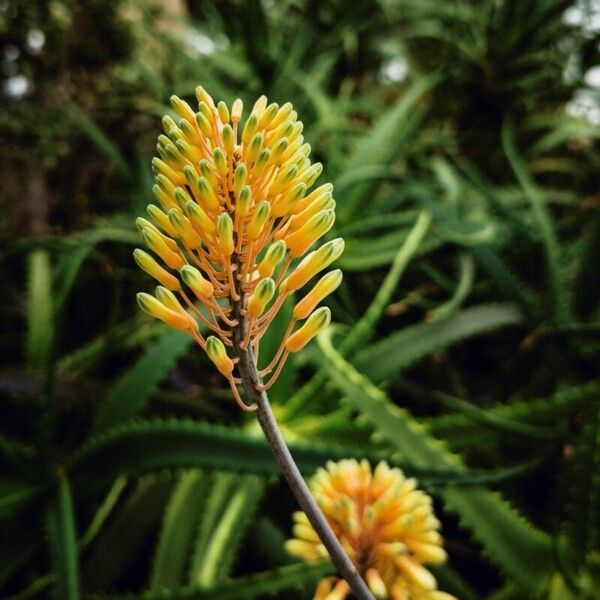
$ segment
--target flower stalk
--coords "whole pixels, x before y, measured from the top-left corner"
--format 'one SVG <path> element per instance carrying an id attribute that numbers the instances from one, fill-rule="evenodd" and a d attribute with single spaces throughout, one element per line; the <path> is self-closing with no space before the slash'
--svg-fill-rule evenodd
<path id="1" fill-rule="evenodd" d="M 362 600 L 374 600 L 374 596 L 343 548 L 316 502 L 298 468 L 283 438 L 270 405 L 262 380 L 258 372 L 251 347 L 241 347 L 245 336 L 246 318 L 240 314 L 240 305 L 234 304 L 233 315 L 240 320 L 234 329 L 233 342 L 234 352 L 239 360 L 237 367 L 247 399 L 256 407 L 256 416 L 276 460 L 293 494 L 328 552 L 332 562 L 348 583 L 357 599 Z"/>

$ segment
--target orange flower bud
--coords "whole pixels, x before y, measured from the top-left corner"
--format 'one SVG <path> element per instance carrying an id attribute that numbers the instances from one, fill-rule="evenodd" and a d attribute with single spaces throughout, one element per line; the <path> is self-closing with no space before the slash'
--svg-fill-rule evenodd
<path id="1" fill-rule="evenodd" d="M 209 336 L 206 341 L 206 352 L 209 358 L 215 365 L 220 372 L 226 377 L 230 377 L 233 370 L 233 362 L 227 355 L 224 344 L 219 339 L 214 336 Z"/>
<path id="2" fill-rule="evenodd" d="M 327 327 L 331 320 L 331 313 L 329 307 L 321 307 L 311 314 L 302 327 L 291 335 L 289 337 L 286 342 L 286 349 L 290 352 L 296 352 L 300 350 L 312 339 Z"/>
<path id="3" fill-rule="evenodd" d="M 324 298 L 337 289 L 341 283 L 343 276 L 341 270 L 337 269 L 326 274 L 322 277 L 308 294 L 299 302 L 295 306 L 293 312 L 293 318 L 296 320 L 302 320 L 306 318 Z"/>
<path id="4" fill-rule="evenodd" d="M 256 318 L 262 314 L 267 305 L 273 297 L 275 292 L 275 282 L 269 276 L 258 283 L 254 291 L 250 296 L 247 306 L 247 312 L 248 316 Z"/>

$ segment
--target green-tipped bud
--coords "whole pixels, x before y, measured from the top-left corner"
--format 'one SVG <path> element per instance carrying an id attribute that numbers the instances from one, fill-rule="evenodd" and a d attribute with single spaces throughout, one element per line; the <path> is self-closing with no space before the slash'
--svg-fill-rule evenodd
<path id="1" fill-rule="evenodd" d="M 150 218 L 154 224 L 165 232 L 168 236 L 173 237 L 179 237 L 178 232 L 171 224 L 166 214 L 159 208 L 152 204 L 147 205 L 147 212 Z M 178 210 L 176 209 L 168 209 L 171 210 Z"/>
<path id="2" fill-rule="evenodd" d="M 304 285 L 315 275 L 327 267 L 341 255 L 344 249 L 344 240 L 341 238 L 337 238 L 324 244 L 316 250 L 308 254 L 296 267 L 293 271 L 282 283 L 280 287 L 282 291 L 293 291 L 299 289 Z"/>
<path id="3" fill-rule="evenodd" d="M 189 121 L 193 122 L 195 113 L 193 111 L 187 103 L 175 95 L 172 95 L 170 99 L 171 104 L 173 108 L 181 118 L 186 119 Z"/>
<path id="4" fill-rule="evenodd" d="M 218 208 L 219 204 L 218 200 L 213 189 L 210 185 L 208 181 L 205 177 L 201 177 L 197 179 L 196 186 L 201 197 L 207 207 L 211 210 L 215 210 Z"/>
<path id="5" fill-rule="evenodd" d="M 232 126 L 228 124 L 224 126 L 222 131 L 223 143 L 226 153 L 230 156 L 232 155 L 235 143 L 235 138 Z"/>
<path id="6" fill-rule="evenodd" d="M 251 190 L 250 186 L 246 185 L 241 188 L 238 196 L 236 204 L 236 213 L 240 218 L 244 218 L 249 212 L 252 198 Z"/>
<path id="7" fill-rule="evenodd" d="M 213 152 L 213 157 L 218 173 L 222 176 L 226 175 L 228 168 L 227 159 L 222 149 L 217 147 Z"/>
<path id="8" fill-rule="evenodd" d="M 316 163 L 311 166 L 302 173 L 302 180 L 309 188 L 315 182 L 322 172 L 324 166 L 320 163 Z"/>
<path id="9" fill-rule="evenodd" d="M 247 145 L 256 131 L 258 122 L 258 119 L 256 115 L 252 114 L 247 120 L 244 126 L 242 134 L 242 142 Z"/>
<path id="10" fill-rule="evenodd" d="M 323 299 L 337 289 L 341 283 L 343 276 L 341 270 L 337 269 L 326 274 L 322 277 L 308 294 L 299 302 L 295 306 L 293 312 L 293 318 L 296 320 L 303 320 L 310 314 Z"/>
<path id="11" fill-rule="evenodd" d="M 334 223 L 335 219 L 335 212 L 332 210 L 324 210 L 311 217 L 302 227 L 286 236 L 285 240 L 292 256 L 295 257 L 302 256 L 308 249 L 311 246 L 326 233 L 330 230 Z"/>
<path id="12" fill-rule="evenodd" d="M 154 183 L 152 190 L 154 196 L 160 204 L 163 210 L 167 211 L 171 208 L 175 208 L 177 205 L 173 198 L 170 194 L 166 192 L 158 185 Z"/>
<path id="13" fill-rule="evenodd" d="M 300 350 L 312 339 L 326 328 L 330 324 L 331 318 L 331 313 L 329 307 L 321 307 L 312 313 L 301 328 L 290 336 L 286 342 L 286 350 L 289 352 L 296 352 Z"/>
<path id="14" fill-rule="evenodd" d="M 276 287 L 273 279 L 269 277 L 258 283 L 253 293 L 250 295 L 247 306 L 247 313 L 249 317 L 257 318 L 263 313 L 267 305 L 274 296 Z"/>
<path id="15" fill-rule="evenodd" d="M 263 141 L 263 133 L 256 133 L 252 138 L 249 145 L 247 149 L 246 157 L 249 162 L 254 162 L 256 159 L 262 147 Z"/>
<path id="16" fill-rule="evenodd" d="M 298 201 L 303 198 L 307 188 L 303 182 L 299 182 L 291 188 L 286 191 L 275 205 L 273 208 L 273 215 L 276 217 L 284 216 L 290 212 Z"/>
<path id="17" fill-rule="evenodd" d="M 204 159 L 199 161 L 200 173 L 206 178 L 210 185 L 214 188 L 218 182 L 216 173 L 214 168 L 208 160 Z"/>
<path id="18" fill-rule="evenodd" d="M 239 163 L 236 168 L 234 175 L 233 188 L 237 197 L 241 189 L 245 185 L 247 177 L 247 171 L 245 163 Z"/>
<path id="19" fill-rule="evenodd" d="M 197 269 L 189 265 L 185 265 L 180 271 L 182 279 L 187 286 L 191 289 L 198 299 L 203 300 L 213 295 L 214 288 L 211 282 L 202 276 L 201 272 Z"/>
<path id="20" fill-rule="evenodd" d="M 187 214 L 193 227 L 200 235 L 213 234 L 216 232 L 216 226 L 214 222 L 198 204 L 190 200 L 185 207 L 186 214 Z"/>
<path id="21" fill-rule="evenodd" d="M 281 192 L 289 186 L 289 185 L 296 176 L 298 172 L 298 167 L 292 164 L 278 173 L 271 185 L 270 188 L 271 193 L 276 194 Z"/>
<path id="22" fill-rule="evenodd" d="M 292 116 L 293 109 L 293 105 L 289 102 L 288 102 L 281 106 L 279 110 L 272 120 L 270 121 L 269 126 L 270 130 L 275 128 Z"/>
<path id="23" fill-rule="evenodd" d="M 271 244 L 258 266 L 258 270 L 261 277 L 270 277 L 279 263 L 281 262 L 285 255 L 286 251 L 286 243 L 280 240 Z"/>
<path id="24" fill-rule="evenodd" d="M 174 129 L 178 129 L 176 123 L 171 116 L 167 115 L 165 115 L 162 119 L 162 124 L 163 130 L 165 134 L 170 135 L 170 131 Z"/>
<path id="25" fill-rule="evenodd" d="M 166 306 L 157 299 L 150 295 L 142 292 L 136 295 L 138 304 L 143 311 L 152 316 L 159 319 L 175 329 L 184 331 L 197 330 L 198 328 L 196 321 L 190 317 L 187 313 L 174 310 Z"/>
<path id="26" fill-rule="evenodd" d="M 165 241 L 158 231 L 145 227 L 142 231 L 142 236 L 147 246 L 160 257 L 167 266 L 172 269 L 177 269 L 181 267 L 186 263 L 178 252 L 173 251 Z"/>
<path id="27" fill-rule="evenodd" d="M 270 216 L 271 208 L 269 202 L 262 200 L 256 207 L 247 229 L 248 238 L 252 241 L 256 240 L 262 232 L 265 224 Z"/>
<path id="28" fill-rule="evenodd" d="M 153 257 L 141 249 L 136 249 L 133 253 L 134 258 L 139 267 L 155 279 L 162 285 L 170 290 L 178 290 L 180 287 L 179 280 L 159 265 Z"/>
<path id="29" fill-rule="evenodd" d="M 266 107 L 258 122 L 258 128 L 262 129 L 268 126 L 273 119 L 277 113 L 279 109 L 279 105 L 277 103 L 273 103 Z"/>
<path id="30" fill-rule="evenodd" d="M 218 217 L 217 224 L 217 238 L 219 246 L 225 256 L 230 256 L 234 251 L 233 228 L 233 223 L 229 213 L 223 213 Z"/>
<path id="31" fill-rule="evenodd" d="M 229 123 L 230 119 L 229 109 L 228 108 L 226 104 L 222 101 L 220 101 L 217 106 L 218 113 L 222 123 L 225 124 Z"/>
<path id="32" fill-rule="evenodd" d="M 178 236 L 183 242 L 186 247 L 194 249 L 200 245 L 201 239 L 197 232 L 193 228 L 188 218 L 182 214 L 178 209 L 171 209 L 168 213 L 168 219 L 174 230 L 177 232 Z"/>
<path id="33" fill-rule="evenodd" d="M 195 113 L 195 120 L 199 128 L 203 135 L 210 139 L 213 139 L 214 133 L 211 121 L 201 112 Z"/>
<path id="34" fill-rule="evenodd" d="M 206 341 L 206 352 L 210 360 L 214 363 L 217 368 L 225 377 L 229 378 L 233 370 L 233 362 L 227 355 L 223 342 L 214 336 L 209 336 Z"/>
<path id="35" fill-rule="evenodd" d="M 287 148 L 289 143 L 287 139 L 283 138 L 278 141 L 272 148 L 270 157 L 269 162 L 271 164 L 275 163 L 283 154 Z"/>

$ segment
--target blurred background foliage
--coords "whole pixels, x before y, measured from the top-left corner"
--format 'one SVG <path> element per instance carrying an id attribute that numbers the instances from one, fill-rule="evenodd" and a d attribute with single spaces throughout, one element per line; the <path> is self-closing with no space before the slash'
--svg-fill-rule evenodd
<path id="1" fill-rule="evenodd" d="M 153 146 L 172 92 L 189 99 L 200 83 L 217 99 L 292 101 L 305 124 L 305 136 L 333 185 L 339 215 L 333 234 L 346 238 L 345 282 L 330 302 L 337 325 L 289 364 L 271 394 L 281 425 L 303 472 L 309 475 L 329 458 L 365 457 L 398 465 L 435 496 L 450 561 L 436 572 L 441 588 L 465 599 L 593 598 L 600 585 L 600 344 L 599 333 L 600 3 L 595 0 L 265 0 L 261 2 L 236 0 L 1 0 L 0 5 L 0 199 L 0 281 L 3 291 L 0 307 L 0 595 L 12 598 L 260 598 L 308 598 L 328 567 L 296 564 L 282 551 L 295 506 L 252 419 L 239 414 L 206 357 L 183 336 L 149 320 L 137 310 L 133 294 L 152 285 L 130 258 L 138 237 L 133 221 L 151 199 Z M 283 326 L 276 325 L 264 345 L 277 344 Z"/>

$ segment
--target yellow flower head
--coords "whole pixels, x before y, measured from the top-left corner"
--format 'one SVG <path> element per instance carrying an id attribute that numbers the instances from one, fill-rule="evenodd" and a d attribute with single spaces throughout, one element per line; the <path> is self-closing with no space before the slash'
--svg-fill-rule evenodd
<path id="1" fill-rule="evenodd" d="M 343 240 L 337 238 L 313 250 L 334 224 L 335 216 L 331 185 L 325 184 L 309 192 L 322 170 L 322 164 L 309 162 L 310 145 L 304 142 L 303 127 L 290 103 L 280 106 L 260 96 L 244 122 L 241 99 L 229 107 L 223 102 L 216 103 L 201 86 L 196 89 L 197 111 L 175 95 L 170 99 L 176 117 L 165 116 L 153 164 L 155 179 L 153 193 L 157 203 L 148 205 L 148 218 L 139 218 L 136 222 L 150 254 L 139 249 L 133 254 L 138 265 L 171 294 L 157 293 L 155 298 L 146 294 L 139 297 L 140 306 L 150 314 L 193 336 L 233 386 L 235 358 L 231 349 L 253 348 L 256 357 L 259 341 L 286 299 L 331 264 L 343 252 Z M 329 313 L 316 306 L 341 283 L 341 272 L 336 271 L 319 282 L 298 305 L 278 351 L 261 375 L 271 375 L 267 387 L 273 383 L 289 353 L 297 351 L 329 323 Z M 198 321 L 211 331 L 210 343 L 199 333 Z M 297 329 L 296 321 L 307 321 Z"/>
<path id="2" fill-rule="evenodd" d="M 384 462 L 379 463 L 373 473 L 368 462 L 348 459 L 337 462 L 328 462 L 326 469 L 319 469 L 311 482 L 311 488 L 318 504 L 345 550 L 364 578 L 376 598 L 390 598 L 394 600 L 456 600 L 453 596 L 436 590 L 436 579 L 423 565 L 427 563 L 439 564 L 447 560 L 439 531 L 440 523 L 433 513 L 431 498 L 417 487 L 416 479 L 407 479 L 399 469 L 390 467 Z M 329 557 L 326 550 L 303 512 L 295 512 L 294 538 L 286 542 L 287 552 L 308 561 L 313 561 Z M 344 580 L 331 577 L 320 582 L 315 594 L 315 600 L 342 600 L 350 595 L 350 588 Z"/>

